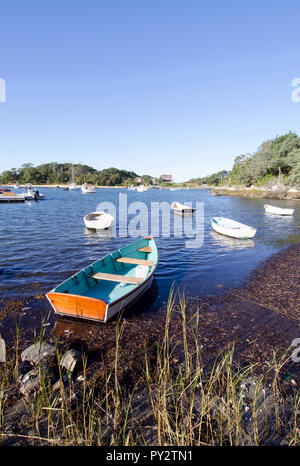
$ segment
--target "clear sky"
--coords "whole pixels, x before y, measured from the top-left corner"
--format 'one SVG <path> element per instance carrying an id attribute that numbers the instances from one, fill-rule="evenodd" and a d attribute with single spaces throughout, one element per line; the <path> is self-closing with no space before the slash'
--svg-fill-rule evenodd
<path id="1" fill-rule="evenodd" d="M 30 162 L 35 165 L 52 161 L 85 163 L 99 169 L 112 166 L 154 176 L 170 172 L 178 182 L 224 169 L 230 169 L 236 156 L 242 153 L 253 153 L 263 141 L 292 130 L 299 134 L 300 104 L 292 101 L 292 80 L 300 76 L 300 1 L 262 1 L 140 0 L 56 0 L 34 1 L 12 0 L 0 4 L 0 77 L 6 81 L 6 102 L 0 102 L 0 172 Z"/>

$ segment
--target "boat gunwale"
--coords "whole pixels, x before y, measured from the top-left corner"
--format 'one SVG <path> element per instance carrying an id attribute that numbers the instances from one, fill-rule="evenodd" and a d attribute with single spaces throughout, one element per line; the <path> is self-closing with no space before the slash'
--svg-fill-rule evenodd
<path id="1" fill-rule="evenodd" d="M 233 229 L 240 230 L 244 229 L 253 230 L 257 230 L 256 228 L 242 223 L 234 220 L 228 219 L 229 220 L 236 223 L 237 224 L 241 225 L 236 227 L 232 226 L 225 226 L 220 224 L 216 219 L 216 217 L 214 217 L 213 216 L 212 221 L 220 227 L 226 229 Z M 222 218 L 226 218 L 224 217 L 219 217 Z"/>

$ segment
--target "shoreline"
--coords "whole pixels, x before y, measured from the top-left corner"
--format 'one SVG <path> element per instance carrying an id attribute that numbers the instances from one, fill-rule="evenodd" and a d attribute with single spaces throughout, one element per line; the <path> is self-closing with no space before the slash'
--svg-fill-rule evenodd
<path id="1" fill-rule="evenodd" d="M 156 185 L 153 187 L 152 185 L 146 186 L 152 189 L 170 189 L 174 188 L 181 189 L 190 189 L 188 190 L 197 189 L 211 189 L 211 187 L 201 186 L 189 186 L 185 187 L 181 186 L 176 186 L 176 184 L 173 186 L 168 186 Z M 70 184 L 61 184 L 57 185 L 53 184 L 54 185 L 46 184 L 29 184 L 34 188 L 55 188 L 59 189 L 68 188 Z M 101 188 L 123 189 L 128 189 L 128 186 L 123 186 L 119 185 L 113 186 L 92 185 L 96 188 L 103 189 Z M 1 184 L 2 187 L 14 189 L 14 185 L 10 184 Z M 26 185 L 21 184 L 23 185 L 19 185 L 17 189 L 26 189 Z M 76 189 L 80 189 L 81 185 L 78 185 Z"/>
<path id="2" fill-rule="evenodd" d="M 258 198 L 280 200 L 300 200 L 300 191 L 296 189 L 292 188 L 270 189 L 255 187 L 245 188 L 247 187 L 231 187 L 227 188 L 217 187 L 211 187 L 208 189 L 211 189 L 210 194 L 214 196 L 234 196 L 248 198 Z"/>

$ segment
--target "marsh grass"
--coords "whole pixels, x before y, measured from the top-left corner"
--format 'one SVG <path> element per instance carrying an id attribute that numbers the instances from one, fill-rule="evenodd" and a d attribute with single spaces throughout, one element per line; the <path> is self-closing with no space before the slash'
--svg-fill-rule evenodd
<path id="1" fill-rule="evenodd" d="M 21 439 L 28 444 L 53 445 L 175 445 L 181 446 L 222 445 L 257 445 L 268 444 L 268 439 L 276 433 L 287 438 L 290 445 L 300 445 L 299 418 L 300 397 L 297 389 L 287 395 L 282 389 L 281 372 L 289 360 L 288 352 L 278 358 L 275 353 L 268 362 L 268 366 L 261 375 L 258 363 L 241 367 L 235 362 L 235 345 L 228 346 L 212 360 L 206 359 L 199 337 L 199 311 L 190 313 L 184 295 L 177 295 L 172 287 L 166 309 L 165 322 L 161 338 L 149 347 L 145 341 L 143 353 L 139 359 L 141 366 L 133 366 L 132 373 L 134 383 L 125 384 L 122 341 L 126 330 L 126 322 L 121 315 L 117 322 L 114 349 L 111 359 L 98 376 L 88 364 L 87 356 L 82 353 L 82 367 L 79 381 L 76 375 L 67 372 L 61 366 L 62 353 L 57 344 L 55 359 L 57 371 L 57 381 L 54 387 L 42 362 L 38 362 L 39 389 L 24 398 L 25 420 L 20 424 L 18 432 L 13 432 L 6 420 L 9 415 L 9 389 L 17 382 L 20 341 L 20 331 L 16 331 L 15 354 L 11 352 L 9 361 L 0 367 L 0 433 L 3 440 L 13 438 L 16 443 Z M 244 388 L 249 378 L 254 380 L 251 396 Z M 41 345 L 45 337 L 44 324 L 36 339 Z"/>

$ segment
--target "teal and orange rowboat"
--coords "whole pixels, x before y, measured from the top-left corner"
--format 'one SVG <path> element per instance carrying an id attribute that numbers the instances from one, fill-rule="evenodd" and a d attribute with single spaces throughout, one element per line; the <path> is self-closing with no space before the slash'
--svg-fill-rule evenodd
<path id="1" fill-rule="evenodd" d="M 154 273 L 158 263 L 158 253 L 154 238 L 146 237 L 117 250 L 93 263 L 72 276 L 46 294 L 47 298 L 57 314 L 64 315 L 105 322 L 112 318 L 115 314 L 125 309 L 135 302 L 151 285 Z"/>

